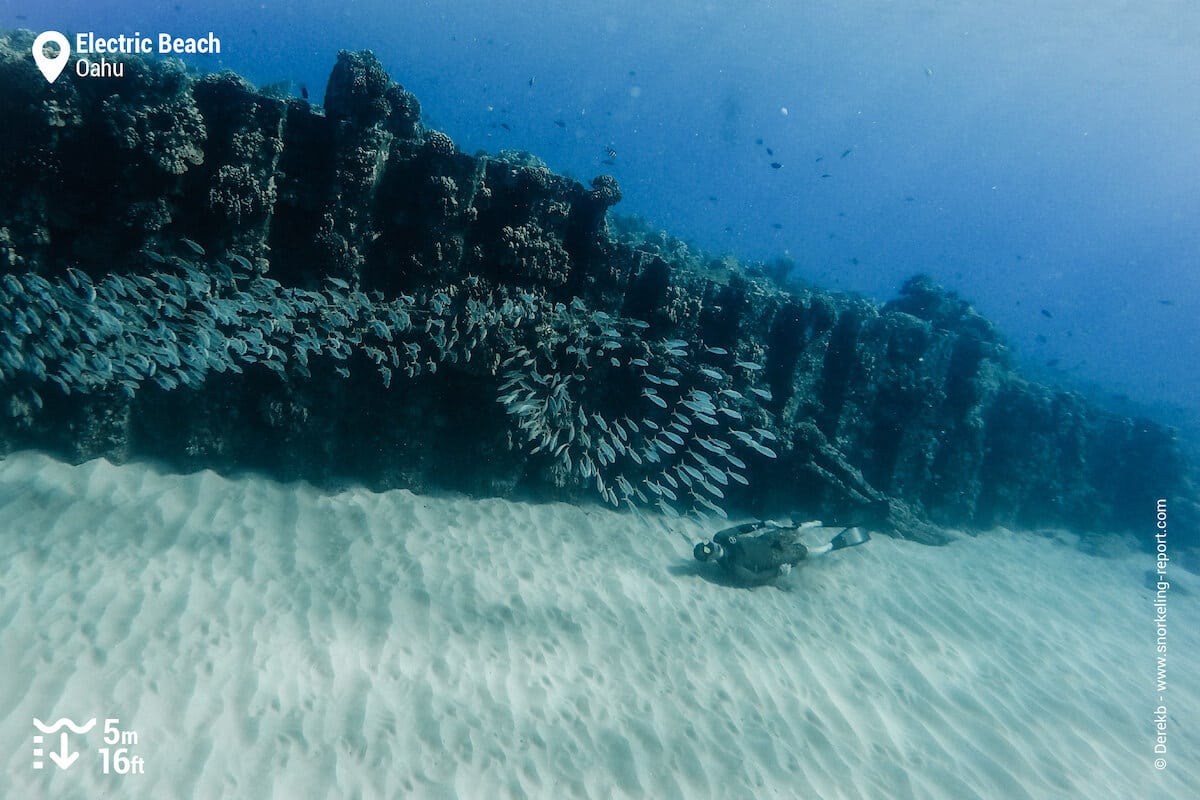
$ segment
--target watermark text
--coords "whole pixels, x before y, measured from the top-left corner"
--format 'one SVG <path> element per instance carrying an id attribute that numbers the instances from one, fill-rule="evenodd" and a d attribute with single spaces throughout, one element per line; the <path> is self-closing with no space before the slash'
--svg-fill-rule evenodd
<path id="1" fill-rule="evenodd" d="M 1153 602 L 1156 664 L 1155 684 L 1157 704 L 1153 714 L 1154 741 L 1153 750 L 1155 757 L 1153 762 L 1155 769 L 1162 770 L 1166 768 L 1168 716 L 1167 707 L 1167 600 L 1170 587 L 1167 572 L 1169 561 L 1167 538 L 1167 500 L 1161 498 L 1156 502 L 1154 535 L 1155 571 L 1155 593 Z"/>

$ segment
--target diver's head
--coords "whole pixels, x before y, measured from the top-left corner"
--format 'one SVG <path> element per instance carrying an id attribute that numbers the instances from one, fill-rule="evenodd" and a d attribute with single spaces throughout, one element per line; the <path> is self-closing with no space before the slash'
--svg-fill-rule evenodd
<path id="1" fill-rule="evenodd" d="M 723 555 L 723 551 L 720 545 L 710 541 L 704 541 L 695 545 L 694 550 L 694 557 L 699 561 L 705 562 L 719 559 Z"/>

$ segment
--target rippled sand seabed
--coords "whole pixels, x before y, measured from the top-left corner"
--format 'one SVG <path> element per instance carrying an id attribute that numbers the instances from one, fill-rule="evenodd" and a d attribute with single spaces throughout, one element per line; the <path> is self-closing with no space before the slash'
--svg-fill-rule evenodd
<path id="1" fill-rule="evenodd" d="M 712 531 L 693 522 L 646 520 L 600 508 L 353 491 L 332 494 L 257 478 L 165 474 L 147 465 L 64 464 L 37 453 L 18 453 L 0 462 L 0 796 L 15 798 L 684 798 L 1179 798 L 1200 796 L 1200 702 L 1194 666 L 1200 653 L 1200 581 L 1178 569 L 1169 601 L 1168 765 L 1154 769 L 1155 656 L 1150 557 L 1115 545 L 1104 556 L 1086 555 L 1062 537 L 1000 531 L 935 549 L 883 537 L 797 569 L 782 585 L 745 589 L 724 585 L 691 559 L 690 541 Z M 34 719 L 100 720 L 93 732 L 69 736 L 72 767 L 34 769 Z M 127 754 L 143 759 L 144 774 L 102 774 L 103 719 L 139 737 Z M 57 752 L 58 733 L 39 746 Z"/>

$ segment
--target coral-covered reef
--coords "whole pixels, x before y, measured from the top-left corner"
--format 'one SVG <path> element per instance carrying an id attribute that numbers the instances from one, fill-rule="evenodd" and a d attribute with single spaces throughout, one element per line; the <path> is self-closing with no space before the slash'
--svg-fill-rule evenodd
<path id="1" fill-rule="evenodd" d="M 1178 501 L 1181 515 L 1195 511 L 1186 465 L 1168 428 L 1103 412 L 1078 396 L 1031 383 L 1016 372 L 1001 338 L 967 303 L 917 276 L 887 305 L 782 283 L 782 268 L 705 259 L 671 237 L 609 220 L 622 191 L 610 175 L 585 185 L 555 174 L 529 153 L 463 154 L 446 134 L 422 126 L 418 100 L 388 77 L 370 52 L 339 53 L 322 107 L 264 94 L 232 74 L 193 76 L 176 63 L 127 59 L 125 78 L 42 80 L 28 55 L 33 35 L 16 31 L 0 39 L 0 238 L 0 449 L 47 447 L 71 459 L 156 457 L 182 468 L 262 469 L 282 478 L 493 494 L 590 495 L 614 505 L 676 513 L 810 513 L 869 522 L 921 541 L 940 541 L 940 526 L 1059 525 L 1092 531 L 1146 526 L 1158 497 Z"/>

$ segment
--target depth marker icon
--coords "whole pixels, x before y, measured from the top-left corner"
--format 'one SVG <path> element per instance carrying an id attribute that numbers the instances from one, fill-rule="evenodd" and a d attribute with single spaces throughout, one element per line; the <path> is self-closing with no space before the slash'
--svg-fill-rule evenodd
<path id="1" fill-rule="evenodd" d="M 67 718 L 61 718 L 49 726 L 34 717 L 33 722 L 35 726 L 41 733 L 33 735 L 33 742 L 35 746 L 33 750 L 33 769 L 43 769 L 46 765 L 42 759 L 46 754 L 43 746 L 45 737 L 41 734 L 52 734 L 64 727 L 77 734 L 85 734 L 95 726 L 96 722 L 95 717 L 80 727 Z M 60 744 L 58 752 L 50 750 L 48 757 L 62 770 L 69 769 L 79 757 L 80 753 L 70 751 L 68 734 L 66 730 L 62 730 L 60 737 Z"/>

